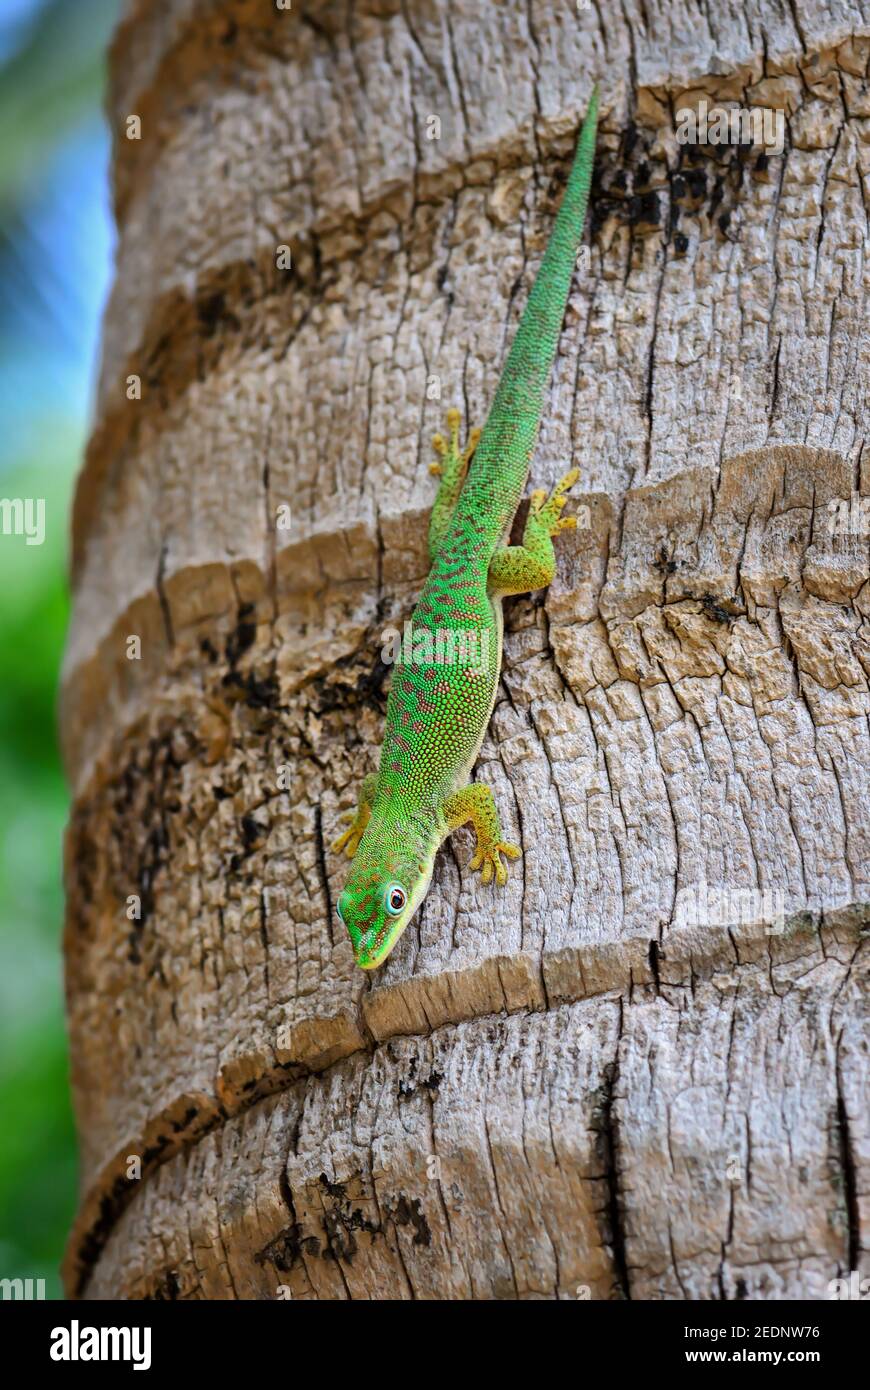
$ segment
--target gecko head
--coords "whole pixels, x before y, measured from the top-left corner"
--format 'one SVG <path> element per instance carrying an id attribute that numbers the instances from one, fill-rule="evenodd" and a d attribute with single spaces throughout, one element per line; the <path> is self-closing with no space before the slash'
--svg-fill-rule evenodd
<path id="1" fill-rule="evenodd" d="M 401 839 L 378 834 L 368 839 L 368 831 L 361 840 L 349 877 L 336 905 L 337 914 L 348 932 L 357 965 L 364 969 L 373 969 L 383 964 L 419 906 L 429 886 L 434 860 L 434 849 L 428 854 L 410 853 L 410 847 L 403 847 Z"/>

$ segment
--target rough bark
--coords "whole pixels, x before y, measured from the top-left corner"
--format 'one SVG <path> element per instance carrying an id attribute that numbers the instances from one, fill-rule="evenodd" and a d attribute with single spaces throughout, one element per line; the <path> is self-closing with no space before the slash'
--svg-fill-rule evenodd
<path id="1" fill-rule="evenodd" d="M 856 3 L 625 4 L 582 10 L 541 0 L 367 0 L 276 8 L 262 0 L 136 0 L 115 38 L 111 106 L 120 243 L 92 438 L 73 516 L 75 605 L 63 681 L 63 736 L 74 796 L 68 840 L 67 977 L 75 1095 L 82 1145 L 82 1202 L 65 1263 L 69 1290 L 99 1297 L 532 1297 L 655 1298 L 824 1297 L 828 1281 L 866 1260 L 870 1153 L 862 949 L 868 914 L 868 535 L 831 536 L 829 502 L 869 492 L 867 193 L 870 170 L 870 32 Z M 454 401 L 481 423 L 552 218 L 581 110 L 596 76 L 604 91 L 588 268 L 575 283 L 532 479 L 543 487 L 577 463 L 588 526 L 560 538 L 558 576 L 547 593 L 508 602 L 503 685 L 479 765 L 525 858 L 500 895 L 466 872 L 470 843 L 457 836 L 439 858 L 427 904 L 383 971 L 364 977 L 331 910 L 344 868 L 327 846 L 380 746 L 386 676 L 379 634 L 407 617 L 426 568 L 429 437 Z M 676 144 L 673 112 L 706 96 L 783 108 L 788 132 L 782 155 Z M 700 885 L 715 893 L 769 890 L 785 908 L 778 935 L 766 913 L 681 915 L 680 903 Z M 142 140 L 123 138 L 128 114 L 142 117 Z M 278 245 L 291 245 L 293 271 L 276 268 Z M 289 535 L 274 524 L 282 504 L 293 509 Z M 142 660 L 126 659 L 130 634 L 142 637 Z"/>

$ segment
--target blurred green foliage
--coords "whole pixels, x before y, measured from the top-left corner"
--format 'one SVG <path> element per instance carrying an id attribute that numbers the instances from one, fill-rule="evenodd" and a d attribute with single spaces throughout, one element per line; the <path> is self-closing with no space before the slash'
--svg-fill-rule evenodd
<path id="1" fill-rule="evenodd" d="M 0 612 L 0 811 L 0 1112 L 0 1265 L 4 1276 L 44 1278 L 56 1293 L 59 1247 L 71 1216 L 75 1190 L 75 1152 L 70 1111 L 58 941 L 62 910 L 59 847 L 68 806 L 54 735 L 54 693 L 67 613 L 63 550 L 54 525 L 48 523 L 45 545 L 27 548 L 22 537 L 5 537 L 0 545 L 0 591 L 6 596 Z M 49 509 L 62 508 L 66 501 L 56 477 L 42 470 L 42 493 L 32 490 L 40 472 L 36 466 L 3 476 L 4 496 L 45 496 Z"/>
<path id="2" fill-rule="evenodd" d="M 58 1267 L 76 1202 L 76 1148 L 70 1105 L 60 946 L 63 907 L 61 882 L 62 838 L 69 805 L 56 740 L 56 695 L 68 610 L 66 575 L 69 502 L 86 432 L 98 319 L 109 270 L 110 246 L 106 173 L 108 143 L 100 116 L 105 46 L 118 13 L 118 0 L 7 0 L 0 18 L 0 413 L 0 497 L 46 499 L 45 544 L 28 546 L 23 536 L 0 536 L 0 1277 L 45 1279 L 49 1298 L 61 1295 Z"/>

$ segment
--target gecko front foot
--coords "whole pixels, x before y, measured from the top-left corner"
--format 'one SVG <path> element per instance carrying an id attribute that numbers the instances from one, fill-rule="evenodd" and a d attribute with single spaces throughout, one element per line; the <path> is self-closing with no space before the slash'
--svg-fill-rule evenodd
<path id="1" fill-rule="evenodd" d="M 530 510 L 532 515 L 546 526 L 550 537 L 562 531 L 576 527 L 576 517 L 562 517 L 561 513 L 567 500 L 566 494 L 577 481 L 580 475 L 578 469 L 572 469 L 559 481 L 548 498 L 544 489 L 538 489 L 533 492 L 530 499 Z"/>
<path id="2" fill-rule="evenodd" d="M 377 780 L 376 775 L 372 774 L 364 778 L 361 786 L 358 804 L 355 811 L 347 811 L 342 814 L 342 819 L 351 822 L 348 829 L 332 842 L 331 848 L 335 854 L 345 850 L 350 859 L 356 854 L 359 844 L 370 818 Z"/>
<path id="3" fill-rule="evenodd" d="M 503 840 L 500 823 L 491 788 L 484 784 L 472 784 L 448 797 L 442 807 L 450 831 L 469 822 L 473 825 L 476 837 L 475 853 L 469 863 L 469 870 L 474 871 L 480 869 L 484 884 L 490 883 L 494 877 L 498 885 L 503 886 L 507 880 L 507 868 L 501 860 L 502 854 L 511 859 L 519 859 L 521 851 L 518 847 Z"/>
<path id="4" fill-rule="evenodd" d="M 484 885 L 490 883 L 494 875 L 497 885 L 502 886 L 506 885 L 508 874 L 507 866 L 502 862 L 501 855 L 504 854 L 508 859 L 515 860 L 521 856 L 520 848 L 508 842 L 501 841 L 494 843 L 483 844 L 478 840 L 476 851 L 468 865 L 470 872 L 480 869 Z"/>
<path id="5" fill-rule="evenodd" d="M 347 855 L 350 859 L 355 855 L 364 832 L 368 817 L 367 815 L 363 821 L 358 812 L 351 811 L 343 814 L 342 819 L 348 820 L 352 822 L 348 828 L 332 842 L 332 850 L 337 853 L 346 850 Z"/>

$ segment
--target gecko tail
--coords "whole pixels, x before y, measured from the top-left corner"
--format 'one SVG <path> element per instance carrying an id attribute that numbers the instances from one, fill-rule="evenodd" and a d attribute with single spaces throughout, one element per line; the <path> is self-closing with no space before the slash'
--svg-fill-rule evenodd
<path id="1" fill-rule="evenodd" d="M 576 261 L 582 240 L 592 176 L 597 130 L 600 90 L 597 81 L 592 88 L 566 187 L 554 226 L 502 373 L 490 416 L 494 423 L 523 414 L 538 419 L 543 408 L 544 395 L 556 353 Z M 486 428 L 480 445 L 484 455 L 488 444 Z"/>
<path id="2" fill-rule="evenodd" d="M 450 534 L 461 531 L 471 516 L 478 524 L 482 497 L 486 498 L 487 531 L 492 545 L 497 545 L 514 515 L 525 484 L 544 405 L 582 239 L 594 163 L 600 91 L 596 82 L 591 92 L 561 203 L 526 305 L 505 362 L 469 475 L 452 517 Z"/>

